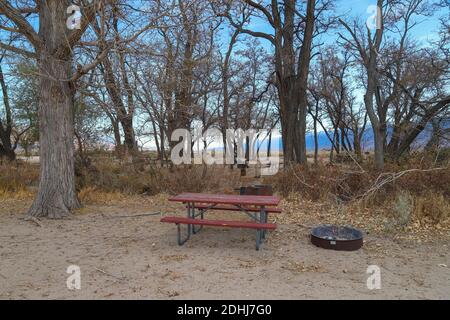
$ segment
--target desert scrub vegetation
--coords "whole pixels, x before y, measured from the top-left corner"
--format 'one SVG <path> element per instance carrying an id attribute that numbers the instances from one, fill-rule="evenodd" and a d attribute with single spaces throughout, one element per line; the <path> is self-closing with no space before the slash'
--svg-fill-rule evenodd
<path id="1" fill-rule="evenodd" d="M 131 163 L 117 160 L 102 153 L 98 157 L 92 156 L 87 163 L 76 162 L 76 185 L 81 199 L 89 199 L 95 195 L 107 198 L 107 194 L 116 198 L 129 195 L 145 195 L 150 196 L 162 193 L 173 194 L 184 192 L 222 192 L 226 190 L 230 190 L 239 185 L 240 174 L 239 170 L 232 171 L 227 168 L 210 166 L 191 166 L 168 168 L 157 167 L 147 161 Z M 30 197 L 34 195 L 39 179 L 39 165 L 17 161 L 0 165 L 0 196 L 5 198 L 18 197 Z"/>
<path id="2" fill-rule="evenodd" d="M 35 165 L 23 163 L 17 161 L 13 162 L 6 162 L 0 165 L 0 198 L 11 198 L 18 199 L 31 197 L 34 193 L 34 189 L 37 187 L 39 176 L 39 167 Z"/>
<path id="3" fill-rule="evenodd" d="M 362 215 L 365 211 L 368 215 L 383 217 L 383 222 L 377 221 L 384 226 L 385 231 L 403 230 L 418 222 L 429 225 L 439 225 L 450 221 L 450 170 L 448 158 L 444 157 L 445 151 L 438 156 L 428 153 L 417 153 L 397 163 L 388 163 L 383 173 L 377 170 L 369 163 L 360 164 L 352 163 L 346 163 L 337 165 L 295 166 L 281 172 L 276 176 L 265 179 L 265 183 L 273 184 L 276 191 L 285 197 L 291 198 L 296 197 L 310 201 L 330 205 L 335 216 L 339 216 L 343 212 L 351 212 L 355 215 Z"/>
<path id="4" fill-rule="evenodd" d="M 193 192 L 216 191 L 218 192 L 227 188 L 232 188 L 239 182 L 239 171 L 235 171 L 227 170 L 222 167 L 206 166 L 188 166 L 168 168 L 164 168 L 158 167 L 145 161 L 138 163 L 127 163 L 110 158 L 102 158 L 101 160 L 93 161 L 91 165 L 87 166 L 79 166 L 76 171 L 77 173 L 77 188 L 80 190 L 86 188 L 93 188 L 105 192 L 118 192 L 130 195 L 140 194 L 141 195 L 155 195 L 161 193 L 175 194 L 182 192 Z"/>
<path id="5" fill-rule="evenodd" d="M 412 215 L 414 211 L 414 198 L 409 192 L 405 191 L 401 191 L 394 200 L 392 204 L 391 217 L 386 221 L 385 226 L 386 231 L 394 231 L 395 229 L 407 227 L 410 223 L 412 219 Z"/>
<path id="6" fill-rule="evenodd" d="M 382 173 L 369 164 L 357 164 L 350 162 L 331 165 L 324 164 L 292 167 L 281 171 L 275 176 L 265 178 L 258 182 L 274 185 L 275 192 L 284 197 L 283 206 L 287 214 L 279 218 L 287 223 L 311 223 L 317 213 L 317 223 L 330 222 L 353 224 L 370 230 L 369 224 L 379 227 L 376 231 L 393 232 L 397 230 L 406 230 L 415 224 L 434 226 L 447 225 L 450 219 L 450 170 L 447 162 L 440 162 L 438 167 L 434 155 L 419 153 L 402 162 L 388 165 Z M 79 199 L 85 204 L 106 204 L 124 202 L 139 198 L 163 194 L 175 194 L 184 192 L 230 193 L 235 188 L 258 181 L 254 177 L 240 178 L 240 171 L 221 166 L 191 166 L 168 168 L 162 168 L 143 157 L 137 162 L 129 162 L 117 159 L 106 152 L 89 154 L 88 161 L 77 161 L 76 172 L 76 180 Z M 0 198 L 19 199 L 31 199 L 37 189 L 39 170 L 38 164 L 18 162 L 6 163 L 0 166 Z"/>
<path id="7" fill-rule="evenodd" d="M 450 218 L 450 203 L 449 198 L 444 196 L 442 193 L 437 193 L 429 192 L 424 195 L 416 198 L 415 201 L 415 210 L 414 212 L 418 217 L 423 218 L 436 223 L 440 223 L 440 222 Z"/>
<path id="8" fill-rule="evenodd" d="M 266 178 L 264 182 L 273 184 L 275 188 L 281 195 L 286 196 L 294 191 L 311 200 L 327 200 L 330 196 L 344 202 L 359 200 L 376 200 L 374 201 L 392 200 L 402 191 L 410 192 L 414 196 L 420 196 L 430 192 L 435 193 L 441 193 L 445 198 L 450 198 L 450 163 L 448 158 L 444 161 L 440 161 L 439 166 L 433 161 L 434 157 L 426 153 L 416 153 L 407 160 L 395 163 L 388 163 L 383 171 L 376 170 L 370 163 L 357 164 L 350 162 L 339 164 L 320 164 L 312 166 L 293 166 L 281 172 L 276 176 Z"/>

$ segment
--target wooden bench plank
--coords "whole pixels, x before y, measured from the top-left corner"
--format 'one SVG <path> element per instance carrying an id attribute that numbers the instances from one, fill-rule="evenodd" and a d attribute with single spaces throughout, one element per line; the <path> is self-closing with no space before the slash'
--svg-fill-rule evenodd
<path id="1" fill-rule="evenodd" d="M 161 222 L 166 223 L 182 224 L 207 226 L 218 227 L 241 228 L 245 228 L 261 230 L 274 230 L 278 227 L 276 224 L 266 223 L 249 222 L 241 221 L 235 221 L 213 220 L 206 220 L 194 219 L 179 217 L 165 217 L 161 219 Z"/>
<path id="2" fill-rule="evenodd" d="M 281 199 L 275 196 L 266 196 L 232 195 L 206 194 L 184 193 L 177 196 L 169 198 L 169 201 L 175 202 L 192 203 L 201 203 L 224 204 L 229 204 L 233 205 L 235 204 L 244 205 L 267 206 L 276 206 L 280 204 Z"/>
<path id="3" fill-rule="evenodd" d="M 235 206 L 219 205 L 211 208 L 211 205 L 203 204 L 195 204 L 194 208 L 197 209 L 221 210 L 226 211 L 240 211 L 238 207 Z M 275 208 L 269 207 L 264 209 L 267 211 L 265 212 L 270 213 L 282 213 L 282 209 L 280 208 Z M 253 212 L 260 212 L 260 209 L 255 207 L 243 207 L 246 211 Z"/>

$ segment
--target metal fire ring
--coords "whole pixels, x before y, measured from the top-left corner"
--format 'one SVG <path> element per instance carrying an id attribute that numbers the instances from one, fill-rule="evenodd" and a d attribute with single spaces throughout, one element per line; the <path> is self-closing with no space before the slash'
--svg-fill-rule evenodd
<path id="1" fill-rule="evenodd" d="M 315 245 L 321 248 L 332 250 L 343 251 L 355 251 L 361 249 L 364 243 L 363 240 L 363 233 L 359 230 L 352 227 L 345 226 L 327 225 L 323 225 L 313 229 L 311 233 L 311 242 Z"/>

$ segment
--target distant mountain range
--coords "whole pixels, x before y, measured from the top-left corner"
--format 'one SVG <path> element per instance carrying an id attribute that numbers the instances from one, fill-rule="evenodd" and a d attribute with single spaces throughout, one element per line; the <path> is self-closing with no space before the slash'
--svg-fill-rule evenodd
<path id="1" fill-rule="evenodd" d="M 373 151 L 374 141 L 373 129 L 369 128 L 364 133 L 361 144 L 362 144 L 363 151 Z M 413 145 L 416 148 L 424 147 L 431 137 L 432 129 L 430 124 L 417 138 Z M 318 140 L 319 150 L 331 150 L 332 145 L 325 132 L 318 132 Z M 306 136 L 306 146 L 308 152 L 314 151 L 314 135 L 312 132 L 308 132 Z M 282 150 L 282 141 L 281 136 L 272 138 L 272 150 L 275 152 Z M 113 150 L 114 144 L 112 138 L 108 137 L 108 139 L 104 139 L 100 146 Z M 260 151 L 267 150 L 268 140 L 266 140 L 260 144 Z M 149 143 L 144 148 L 144 150 L 156 150 L 154 143 Z M 212 146 L 207 149 L 212 150 L 222 151 L 224 147 L 216 146 Z M 450 128 L 450 118 L 444 127 Z M 392 127 L 388 131 L 388 136 L 390 136 L 392 132 Z M 333 136 L 332 131 L 328 135 Z M 350 134 L 350 142 L 353 138 Z M 450 142 L 448 144 L 450 147 Z"/>
<path id="2" fill-rule="evenodd" d="M 374 146 L 374 138 L 373 131 L 371 128 L 367 128 L 363 136 L 361 144 L 362 144 L 363 151 L 369 151 L 373 150 Z M 431 137 L 432 129 L 430 125 L 419 135 L 413 145 L 414 147 L 419 148 L 424 146 L 428 142 Z M 332 144 L 324 131 L 318 133 L 318 140 L 319 150 L 331 150 Z M 306 143 L 307 151 L 314 151 L 314 133 L 308 133 L 306 137 Z M 281 137 L 277 137 L 272 139 L 272 151 L 278 151 L 282 150 L 282 141 Z M 268 141 L 264 141 L 261 145 L 260 150 L 267 150 Z M 392 135 L 392 127 L 388 131 L 388 136 Z M 333 136 L 332 131 L 328 135 Z M 352 141 L 352 136 L 350 136 L 350 141 Z M 450 120 L 448 125 L 450 128 Z"/>

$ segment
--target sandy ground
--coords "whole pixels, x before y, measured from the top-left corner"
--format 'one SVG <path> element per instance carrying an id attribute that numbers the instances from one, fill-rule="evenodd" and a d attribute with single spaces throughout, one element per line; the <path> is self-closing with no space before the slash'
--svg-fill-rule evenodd
<path id="1" fill-rule="evenodd" d="M 270 234 L 268 241 L 260 252 L 254 250 L 254 232 L 247 230 L 206 229 L 183 247 L 176 245 L 176 226 L 159 223 L 160 216 L 126 218 L 120 217 L 162 210 L 160 206 L 143 204 L 106 206 L 88 206 L 67 221 L 42 221 L 43 227 L 20 219 L 29 203 L 0 204 L 0 299 L 385 299 L 450 299 L 450 242 L 420 244 L 396 241 L 378 236 L 368 235 L 364 249 L 351 253 L 342 253 L 320 249 L 310 244 L 307 229 L 294 225 L 280 225 L 279 230 Z M 368 265 L 378 265 L 381 269 L 382 289 L 372 291 L 367 288 Z M 72 264 L 81 268 L 81 290 L 67 290 L 67 269 Z M 183 213 L 181 206 L 164 207 L 165 211 Z"/>

